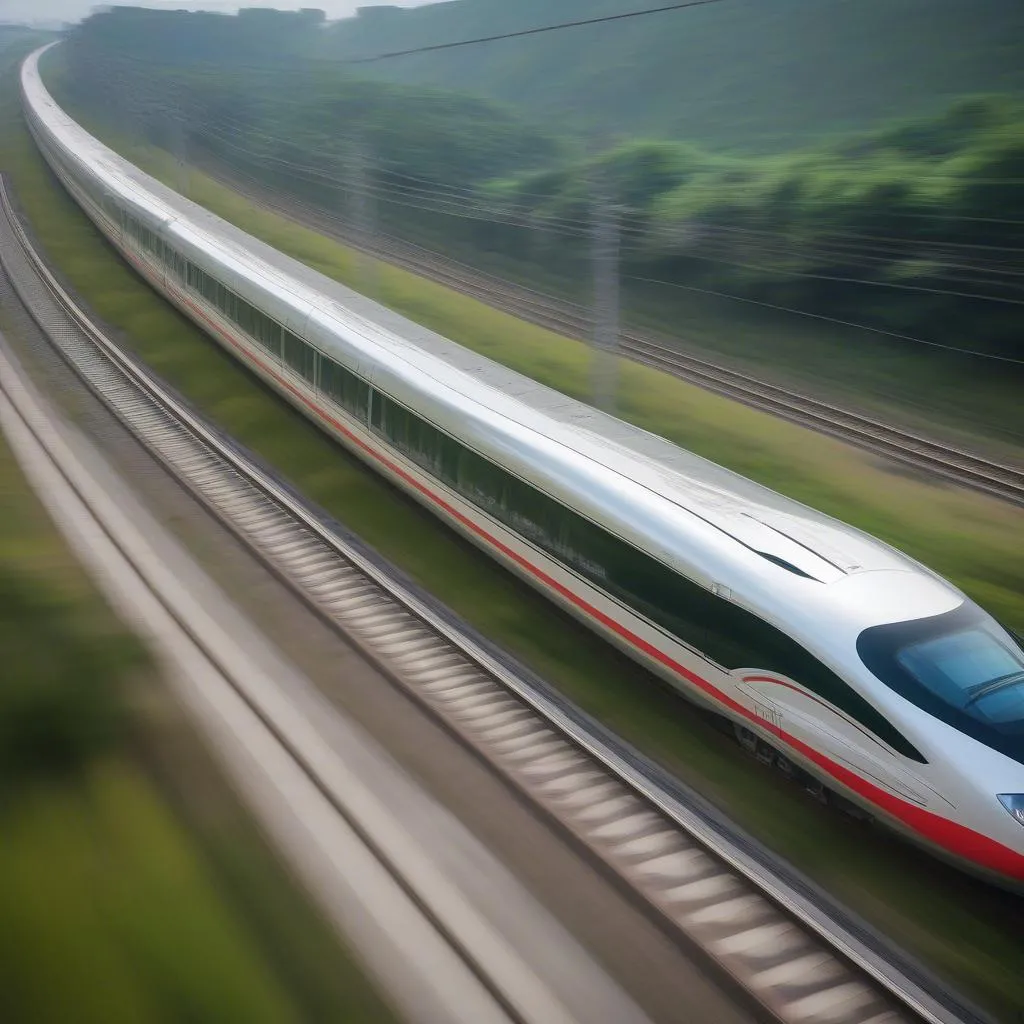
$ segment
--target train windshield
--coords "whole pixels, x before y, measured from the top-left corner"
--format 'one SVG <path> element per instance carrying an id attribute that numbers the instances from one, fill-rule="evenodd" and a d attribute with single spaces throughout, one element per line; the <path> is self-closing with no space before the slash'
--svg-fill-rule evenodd
<path id="1" fill-rule="evenodd" d="M 919 707 L 987 745 L 1024 764 L 1024 649 L 1017 639 L 974 605 L 965 605 L 951 613 L 930 618 L 874 627 L 863 632 L 858 640 L 858 650 L 867 667 L 886 684 Z"/>

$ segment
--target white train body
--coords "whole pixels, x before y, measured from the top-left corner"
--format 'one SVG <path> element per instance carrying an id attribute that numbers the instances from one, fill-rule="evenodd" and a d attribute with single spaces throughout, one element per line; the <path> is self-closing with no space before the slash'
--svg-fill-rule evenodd
<path id="1" fill-rule="evenodd" d="M 35 53 L 21 70 L 26 119 L 46 159 L 91 219 L 145 278 L 254 372 L 359 456 L 491 555 L 687 695 L 761 738 L 834 791 L 933 851 L 1013 888 L 1024 888 L 1024 654 L 1019 643 L 955 587 L 896 550 L 862 533 L 440 338 L 276 252 L 156 182 L 94 139 L 59 109 L 42 84 Z"/>

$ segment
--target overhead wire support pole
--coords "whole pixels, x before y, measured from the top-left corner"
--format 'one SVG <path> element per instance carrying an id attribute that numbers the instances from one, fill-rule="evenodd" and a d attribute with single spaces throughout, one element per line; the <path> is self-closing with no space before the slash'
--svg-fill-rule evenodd
<path id="1" fill-rule="evenodd" d="M 349 216 L 356 243 L 357 276 L 360 290 L 368 296 L 373 297 L 377 290 L 376 261 L 372 255 L 376 226 L 375 205 L 370 187 L 370 175 L 372 164 L 371 152 L 363 132 L 359 131 L 352 138 L 349 144 L 346 160 L 348 184 Z"/>
<path id="2" fill-rule="evenodd" d="M 596 407 L 614 414 L 616 403 L 620 334 L 620 209 L 612 202 L 603 176 L 596 170 L 591 181 L 592 199 L 592 241 L 594 329 L 592 360 L 592 399 Z"/>
<path id="3" fill-rule="evenodd" d="M 173 145 L 173 154 L 176 166 L 178 193 L 188 198 L 190 181 L 187 146 L 187 137 L 185 123 L 181 116 L 176 117 L 170 114 Z"/>

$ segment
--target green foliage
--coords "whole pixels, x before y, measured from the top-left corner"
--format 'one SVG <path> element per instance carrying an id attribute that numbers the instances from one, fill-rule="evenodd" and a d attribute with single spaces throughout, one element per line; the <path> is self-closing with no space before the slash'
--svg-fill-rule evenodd
<path id="1" fill-rule="evenodd" d="M 107 10 L 86 20 L 79 32 L 83 39 L 128 55 L 146 69 L 158 68 L 169 61 L 176 64 L 197 65 L 212 61 L 222 67 L 278 66 L 297 60 L 313 46 L 323 19 L 315 10 L 291 12 L 264 8 L 243 8 L 235 18 L 208 12 L 164 11 L 137 7 L 120 7 Z"/>
<path id="2" fill-rule="evenodd" d="M 680 186 L 688 179 L 706 167 L 709 159 L 707 155 L 692 147 L 661 141 L 637 141 L 616 148 L 594 161 L 593 169 L 611 191 L 618 202 L 633 210 L 646 210 L 655 198 Z"/>
<path id="3" fill-rule="evenodd" d="M 297 1021 L 300 1016 L 215 883 L 195 845 L 146 779 L 128 765 L 114 761 L 92 770 L 78 788 L 36 789 L 5 817 L 0 856 L 0 913 L 5 923 L 0 940 L 0 976 L 7 1019 L 25 1024 L 70 1020 L 91 1024 L 156 1024 L 170 1020 L 204 1022 L 240 1020 L 270 1024 Z"/>
<path id="4" fill-rule="evenodd" d="M 1010 359 L 1024 358 L 1019 271 L 1006 253 L 1021 250 L 1024 198 L 1024 104 L 1007 94 L 958 95 L 943 107 L 930 99 L 931 114 L 889 118 L 865 132 L 827 136 L 819 144 L 764 154 L 715 151 L 695 142 L 636 139 L 584 158 L 578 139 L 557 143 L 504 108 L 471 97 L 354 78 L 324 54 L 344 55 L 364 47 L 402 48 L 405 29 L 416 25 L 428 44 L 438 32 L 472 27 L 482 10 L 494 15 L 492 33 L 524 24 L 542 12 L 533 2 L 499 14 L 488 0 L 359 17 L 316 33 L 294 14 L 252 19 L 119 9 L 88 19 L 65 45 L 65 98 L 116 117 L 159 146 L 177 151 L 183 143 L 281 193 L 334 212 L 351 208 L 362 173 L 382 231 L 469 257 L 496 253 L 531 277 L 563 278 L 581 292 L 589 271 L 590 223 L 595 192 L 607 193 L 622 209 L 626 275 L 866 327 L 865 343 L 881 354 L 893 334 Z M 794 39 L 781 39 L 777 12 L 754 11 L 739 0 L 728 16 L 714 8 L 620 24 L 617 37 L 623 47 L 649 46 L 655 65 L 665 41 L 649 34 L 659 23 L 666 38 L 686 23 L 695 39 L 716 40 L 728 23 L 741 50 L 759 21 L 770 45 L 792 50 Z M 819 8 L 879 33 L 887 25 L 906 33 L 920 0 L 898 0 L 885 10 L 847 4 L 779 0 L 807 33 L 821 31 Z M 1004 0 L 985 0 L 984 30 L 966 27 L 941 0 L 930 21 L 936 34 L 954 30 L 996 49 L 991 25 L 1015 23 Z M 1020 75 L 998 73 L 998 60 L 982 75 L 977 53 L 963 82 L 1015 84 Z M 855 32 L 837 59 L 848 69 L 867 59 Z M 566 44 L 559 33 L 538 38 L 532 50 L 557 52 Z M 281 25 L 290 26 L 272 60 L 251 61 L 266 52 Z M 564 14 L 602 14 L 603 0 L 584 12 L 577 0 L 566 0 Z M 604 29 L 581 30 L 579 42 L 601 48 Z M 659 95 L 684 72 L 660 67 Z M 807 112 L 818 93 L 809 89 L 795 105 Z M 372 153 L 372 168 L 359 172 L 359 153 Z M 681 103 L 709 102 L 703 94 L 675 96 Z M 920 358 L 934 358 L 940 349 L 918 346 Z M 301 61 L 300 52 L 319 53 L 323 59 Z M 452 50 L 451 61 L 479 60 Z M 626 305 L 637 289 L 626 280 Z"/>
<path id="5" fill-rule="evenodd" d="M 46 774 L 69 775 L 111 747 L 119 735 L 122 716 L 120 687 L 129 672 L 144 661 L 139 646 L 125 637 L 98 636 L 82 627 L 71 604 L 39 583 L 8 571 L 0 571 L 0 647 L 5 661 L 0 687 L 0 778 L 5 785 Z"/>
<path id="6" fill-rule="evenodd" d="M 627 267 L 644 276 L 716 290 L 1017 359 L 1024 359 L 1024 335 L 1013 309 L 1021 300 L 1019 270 L 1008 254 L 1021 244 L 1019 224 L 1024 222 L 1024 105 L 1001 96 L 964 98 L 932 118 L 907 119 L 816 148 L 769 156 L 726 156 L 674 143 L 630 143 L 589 161 L 565 165 L 564 169 L 504 181 L 489 194 L 526 217 L 579 215 L 591 181 L 599 179 L 629 214 L 635 251 L 626 254 Z M 586 239 L 562 243 L 585 251 Z"/>

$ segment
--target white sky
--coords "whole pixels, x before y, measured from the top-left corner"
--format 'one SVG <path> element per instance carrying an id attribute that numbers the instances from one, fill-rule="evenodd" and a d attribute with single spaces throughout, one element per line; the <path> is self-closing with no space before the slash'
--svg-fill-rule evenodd
<path id="1" fill-rule="evenodd" d="M 226 10 L 230 12 L 241 6 L 271 7 L 286 10 L 295 10 L 301 7 L 311 7 L 325 10 L 329 19 L 342 18 L 353 14 L 358 7 L 386 4 L 405 7 L 417 6 L 434 0 L 257 0 L 247 3 L 243 0 L 135 0 L 134 5 L 154 8 Z M 0 0 L 0 21 L 74 21 L 86 16 L 92 7 L 98 5 L 103 0 Z"/>

